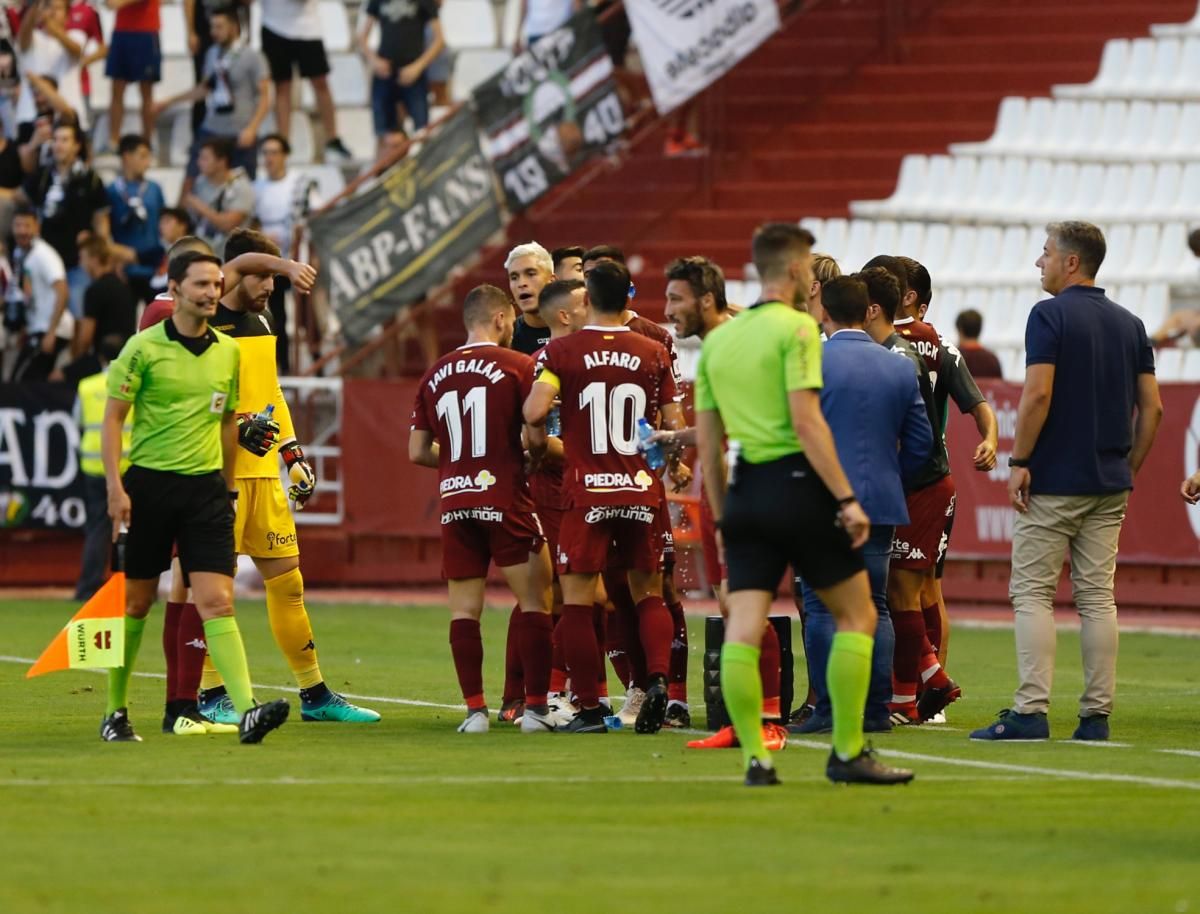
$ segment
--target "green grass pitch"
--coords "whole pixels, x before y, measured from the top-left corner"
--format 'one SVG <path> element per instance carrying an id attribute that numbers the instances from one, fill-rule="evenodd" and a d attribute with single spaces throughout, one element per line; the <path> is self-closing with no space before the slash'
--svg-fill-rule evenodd
<path id="1" fill-rule="evenodd" d="M 1122 638 L 1119 703 L 1110 746 L 1069 744 L 1080 681 L 1077 635 L 1061 634 L 1051 742 L 1022 745 L 970 743 L 965 731 L 985 723 L 1010 700 L 1014 667 L 1011 631 L 955 630 L 950 664 L 967 695 L 950 709 L 950 725 L 880 735 L 873 741 L 888 760 L 915 768 L 918 780 L 906 789 L 835 788 L 823 779 L 824 748 L 819 740 L 800 741 L 776 758 L 784 786 L 755 792 L 740 786 L 739 753 L 685 750 L 686 734 L 616 732 L 603 737 L 525 736 L 505 725 L 480 738 L 456 735 L 458 692 L 448 651 L 446 613 L 433 607 L 312 606 L 322 667 L 331 685 L 345 693 L 394 699 L 375 703 L 385 720 L 375 727 L 301 723 L 298 715 L 260 746 L 242 747 L 229 737 L 182 738 L 159 735 L 163 681 L 137 677 L 131 692 L 132 717 L 146 741 L 139 745 L 104 745 L 97 737 L 104 701 L 101 675 L 69 671 L 27 681 L 19 657 L 35 657 L 76 607 L 65 602 L 0 602 L 0 912 L 298 914 L 306 912 L 649 912 L 968 912 L 1182 914 L 1200 907 L 1200 640 L 1131 633 Z M 277 697 L 291 679 L 270 638 L 262 603 L 244 600 L 238 608 L 259 697 Z M 485 613 L 488 696 L 498 703 L 505 613 Z M 158 606 L 139 659 L 141 672 L 162 672 Z M 692 619 L 691 692 L 699 697 L 702 620 Z"/>

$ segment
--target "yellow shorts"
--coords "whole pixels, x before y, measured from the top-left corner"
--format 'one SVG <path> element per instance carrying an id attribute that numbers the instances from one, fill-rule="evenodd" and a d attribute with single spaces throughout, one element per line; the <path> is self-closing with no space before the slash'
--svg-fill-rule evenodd
<path id="1" fill-rule="evenodd" d="M 239 478 L 237 482 L 239 492 L 235 523 L 235 548 L 237 553 L 256 558 L 296 557 L 299 553 L 296 528 L 279 478 Z"/>

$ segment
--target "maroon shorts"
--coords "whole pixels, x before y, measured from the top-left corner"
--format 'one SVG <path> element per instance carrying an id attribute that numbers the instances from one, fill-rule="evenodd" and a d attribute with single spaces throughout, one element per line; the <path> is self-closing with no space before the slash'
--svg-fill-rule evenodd
<path id="1" fill-rule="evenodd" d="M 671 511 L 669 501 L 664 497 L 660 504 L 658 512 L 657 534 L 660 538 L 662 553 L 661 567 L 665 574 L 669 574 L 673 571 L 676 559 Z"/>
<path id="2" fill-rule="evenodd" d="M 488 507 L 476 507 L 444 511 L 442 515 L 443 577 L 448 580 L 484 578 L 492 561 L 500 568 L 523 564 L 529 560 L 530 555 L 539 551 L 544 539 L 537 515 L 531 512 L 502 510 Z"/>
<path id="3" fill-rule="evenodd" d="M 952 478 L 948 475 L 937 482 L 908 495 L 907 504 L 910 520 L 908 524 L 895 530 L 890 567 L 919 571 L 927 571 L 935 568 L 945 547 L 947 523 L 953 516 L 955 508 L 955 488 Z"/>
<path id="4" fill-rule="evenodd" d="M 540 522 L 545 540 L 550 548 L 552 557 L 557 554 L 561 536 L 561 528 L 565 509 L 538 505 L 536 509 L 537 517 Z"/>
<path id="5" fill-rule="evenodd" d="M 634 570 L 650 573 L 660 571 L 663 559 L 663 544 L 661 528 L 657 518 L 658 510 L 653 506 L 615 505 L 568 509 L 563 515 L 557 561 L 558 574 L 591 574 L 613 569 Z"/>
<path id="6" fill-rule="evenodd" d="M 716 538 L 716 529 L 714 517 L 707 499 L 702 491 L 699 504 L 700 520 L 700 536 L 706 577 L 710 587 L 718 587 L 725 578 L 725 570 L 720 561 Z"/>

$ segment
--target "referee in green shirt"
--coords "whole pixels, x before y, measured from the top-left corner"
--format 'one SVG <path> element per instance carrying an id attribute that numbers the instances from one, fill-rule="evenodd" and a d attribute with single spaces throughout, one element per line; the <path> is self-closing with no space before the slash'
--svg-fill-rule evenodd
<path id="1" fill-rule="evenodd" d="M 762 300 L 705 336 L 695 383 L 697 433 L 706 491 L 720 534 L 727 566 L 729 616 L 721 659 L 721 691 L 743 752 L 748 787 L 779 784 L 761 736 L 762 686 L 758 667 L 761 637 L 778 582 L 788 565 L 812 586 L 838 622 L 827 671 L 833 718 L 833 748 L 825 771 L 832 781 L 883 784 L 911 781 L 912 773 L 882 765 L 864 745 L 862 719 L 869 683 L 876 616 L 859 547 L 868 539 L 870 525 L 838 460 L 833 438 L 820 409 L 821 343 L 817 323 L 803 310 L 811 284 L 811 234 L 794 224 L 774 223 L 760 227 L 752 241 L 752 257 L 762 281 Z M 721 459 L 724 439 L 728 438 L 730 466 Z"/>
<path id="2" fill-rule="evenodd" d="M 215 312 L 222 292 L 221 260 L 210 254 L 191 251 L 173 257 L 168 264 L 168 288 L 174 299 L 174 315 L 131 338 L 109 369 L 107 402 L 102 431 L 102 451 L 114 540 L 123 526 L 129 528 L 125 549 L 126 597 L 124 666 L 110 670 L 106 713 L 100 734 L 104 741 L 139 741 L 127 713 L 128 684 L 161 572 L 170 566 L 173 543 L 177 545 L 182 569 L 188 577 L 203 624 L 208 652 L 225 680 L 229 695 L 240 714 L 239 739 L 254 744 L 286 720 L 290 706 L 281 699 L 258 707 L 253 700 L 244 647 L 233 612 L 235 457 L 237 442 L 236 408 L 238 401 L 239 348 L 237 342 L 207 326 Z M 120 469 L 122 426 L 134 405 L 130 466 L 122 479 Z"/>

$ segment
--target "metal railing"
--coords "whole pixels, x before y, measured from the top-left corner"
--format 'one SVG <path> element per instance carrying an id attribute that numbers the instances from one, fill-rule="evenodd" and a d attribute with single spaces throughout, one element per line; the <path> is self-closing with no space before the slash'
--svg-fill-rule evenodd
<path id="1" fill-rule="evenodd" d="M 286 376 L 278 379 L 289 405 L 298 438 L 317 476 L 316 493 L 304 510 L 294 512 L 297 525 L 338 526 L 345 518 L 345 502 L 341 460 L 342 452 L 340 442 L 343 408 L 343 386 L 340 378 Z M 285 491 L 290 483 L 285 469 L 280 472 Z"/>

